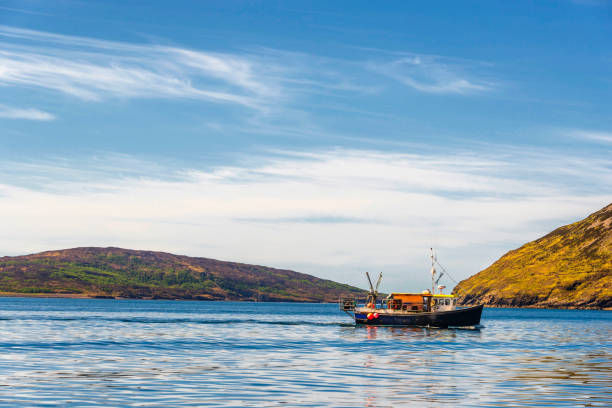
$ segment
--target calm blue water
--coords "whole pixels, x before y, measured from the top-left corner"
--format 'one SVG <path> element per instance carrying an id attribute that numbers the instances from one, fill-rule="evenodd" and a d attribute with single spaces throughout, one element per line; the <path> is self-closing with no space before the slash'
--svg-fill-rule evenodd
<path id="1" fill-rule="evenodd" d="M 462 406 L 612 406 L 612 312 L 555 310 L 485 309 L 480 330 L 355 327 L 336 305 L 304 304 L 58 299 L 0 298 L 0 406 L 234 406 L 333 407 Z"/>

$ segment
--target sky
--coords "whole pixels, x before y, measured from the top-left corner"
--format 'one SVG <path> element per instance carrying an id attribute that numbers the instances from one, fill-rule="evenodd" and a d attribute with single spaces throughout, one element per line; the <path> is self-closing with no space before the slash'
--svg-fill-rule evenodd
<path id="1" fill-rule="evenodd" d="M 612 202 L 612 2 L 602 0 L 510 1 L 158 1 L 0 0 L 0 256 L 83 246 L 109 246 L 160 251 L 285 268 L 366 288 L 364 272 L 383 273 L 382 291 L 421 290 L 429 285 L 429 247 L 435 247 L 439 261 L 452 278 L 441 280 L 449 287 L 488 266 L 503 254 L 558 227 L 580 219 Z"/>

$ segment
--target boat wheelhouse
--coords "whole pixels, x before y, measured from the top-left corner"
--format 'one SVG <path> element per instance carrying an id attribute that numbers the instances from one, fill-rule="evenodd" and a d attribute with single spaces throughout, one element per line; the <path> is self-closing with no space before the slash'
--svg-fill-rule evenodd
<path id="1" fill-rule="evenodd" d="M 381 302 L 381 307 L 393 312 L 420 312 L 443 311 L 454 310 L 456 307 L 456 302 L 457 300 L 455 296 L 442 294 L 433 295 L 428 291 L 425 293 L 391 293 L 386 299 Z"/>
<path id="2" fill-rule="evenodd" d="M 393 292 L 383 299 L 378 299 L 378 290 L 382 277 L 380 272 L 375 288 L 368 273 L 366 273 L 370 287 L 370 293 L 365 301 L 360 302 L 354 298 L 345 297 L 340 299 L 340 309 L 352 316 L 357 324 L 402 326 L 461 327 L 479 325 L 482 311 L 483 305 L 466 308 L 457 308 L 457 297 L 441 293 L 446 286 L 436 286 L 444 273 L 437 274 L 435 267 L 436 260 L 432 250 L 431 258 L 432 262 L 432 288 L 424 290 L 420 293 L 405 293 Z"/>

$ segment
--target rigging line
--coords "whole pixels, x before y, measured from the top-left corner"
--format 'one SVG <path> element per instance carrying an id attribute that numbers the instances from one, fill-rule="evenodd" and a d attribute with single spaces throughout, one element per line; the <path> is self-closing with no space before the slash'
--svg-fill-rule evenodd
<path id="1" fill-rule="evenodd" d="M 435 262 L 450 279 L 457 285 L 458 285 L 458 283 L 446 270 L 436 259 Z M 458 288 L 456 285 L 454 289 L 460 289 L 464 294 L 468 294 L 467 290 L 466 290 L 462 288 Z"/>
<path id="2" fill-rule="evenodd" d="M 442 270 L 453 282 L 457 284 L 458 283 L 446 270 L 436 259 L 435 262 Z"/>

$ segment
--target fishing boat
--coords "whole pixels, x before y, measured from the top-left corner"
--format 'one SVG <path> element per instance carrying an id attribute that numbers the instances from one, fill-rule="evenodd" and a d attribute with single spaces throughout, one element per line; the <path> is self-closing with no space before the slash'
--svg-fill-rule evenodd
<path id="1" fill-rule="evenodd" d="M 438 284 L 445 271 L 438 273 L 436 267 L 437 261 L 432 248 L 431 253 L 432 269 L 431 267 L 432 287 L 419 293 L 402 293 L 394 292 L 379 300 L 378 289 L 383 276 L 381 272 L 374 287 L 368 271 L 366 275 L 370 288 L 370 293 L 364 302 L 352 297 L 341 297 L 340 302 L 340 309 L 356 320 L 356 324 L 386 326 L 420 326 L 445 328 L 452 327 L 470 327 L 479 326 L 483 305 L 461 308 L 457 306 L 457 300 L 454 295 L 442 293 L 445 286 Z"/>

